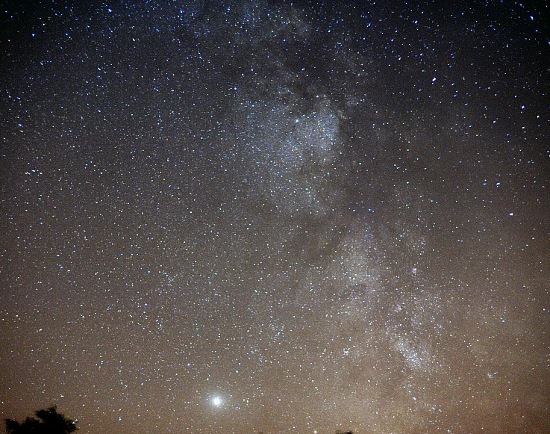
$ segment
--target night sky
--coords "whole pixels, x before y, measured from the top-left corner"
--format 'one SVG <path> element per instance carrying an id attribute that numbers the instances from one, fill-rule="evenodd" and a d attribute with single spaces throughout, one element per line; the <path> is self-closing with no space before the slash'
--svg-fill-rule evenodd
<path id="1" fill-rule="evenodd" d="M 550 433 L 550 303 L 549 20 L 548 8 L 539 3 L 507 1 L 182 1 L 10 1 L 1 1 L 0 42 L 0 418 L 21 419 L 54 403 L 68 417 L 77 418 L 82 433 L 334 433 L 337 429 L 365 433 Z"/>

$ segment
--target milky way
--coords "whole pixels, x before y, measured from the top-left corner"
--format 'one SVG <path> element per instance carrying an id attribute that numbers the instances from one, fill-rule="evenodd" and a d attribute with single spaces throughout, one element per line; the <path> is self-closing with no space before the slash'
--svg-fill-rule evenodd
<path id="1" fill-rule="evenodd" d="M 0 417 L 21 419 L 53 403 L 87 433 L 334 433 L 337 429 L 365 433 L 549 432 L 550 228 L 548 94 L 548 28 L 543 7 L 529 2 L 341 2 L 219 1 L 77 2 L 73 1 L 3 2 L 0 26 L 1 59 L 0 370 Z"/>

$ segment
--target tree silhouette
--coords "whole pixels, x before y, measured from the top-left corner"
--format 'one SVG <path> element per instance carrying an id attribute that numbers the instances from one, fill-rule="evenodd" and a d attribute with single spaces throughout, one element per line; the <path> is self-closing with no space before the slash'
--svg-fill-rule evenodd
<path id="1" fill-rule="evenodd" d="M 10 419 L 5 419 L 6 430 L 8 434 L 68 434 L 77 431 L 77 421 L 66 418 L 62 413 L 58 413 L 55 405 L 49 408 L 36 411 L 35 414 L 36 418 L 27 417 L 24 422 L 20 423 Z"/>

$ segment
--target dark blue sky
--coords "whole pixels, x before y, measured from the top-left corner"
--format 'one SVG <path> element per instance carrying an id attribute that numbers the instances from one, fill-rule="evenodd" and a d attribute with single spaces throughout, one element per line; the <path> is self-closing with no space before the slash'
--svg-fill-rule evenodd
<path id="1" fill-rule="evenodd" d="M 533 2 L 334 2 L 222 1 L 75 2 L 53 1 L 2 1 L 0 29 L 0 154 L 0 417 L 20 419 L 54 403 L 88 433 L 263 433 L 404 432 L 540 432 L 548 430 L 549 231 L 548 92 L 548 10 Z"/>

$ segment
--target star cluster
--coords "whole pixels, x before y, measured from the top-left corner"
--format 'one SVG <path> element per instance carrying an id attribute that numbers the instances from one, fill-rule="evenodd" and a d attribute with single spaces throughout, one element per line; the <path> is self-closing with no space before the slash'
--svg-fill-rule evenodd
<path id="1" fill-rule="evenodd" d="M 220 433 L 447 432 L 545 432 L 549 430 L 549 228 L 548 27 L 543 6 L 528 2 L 350 2 L 216 1 L 80 2 L 52 1 L 4 1 L 1 12 L 0 223 L 0 415 L 20 419 L 54 403 L 87 433 Z"/>

